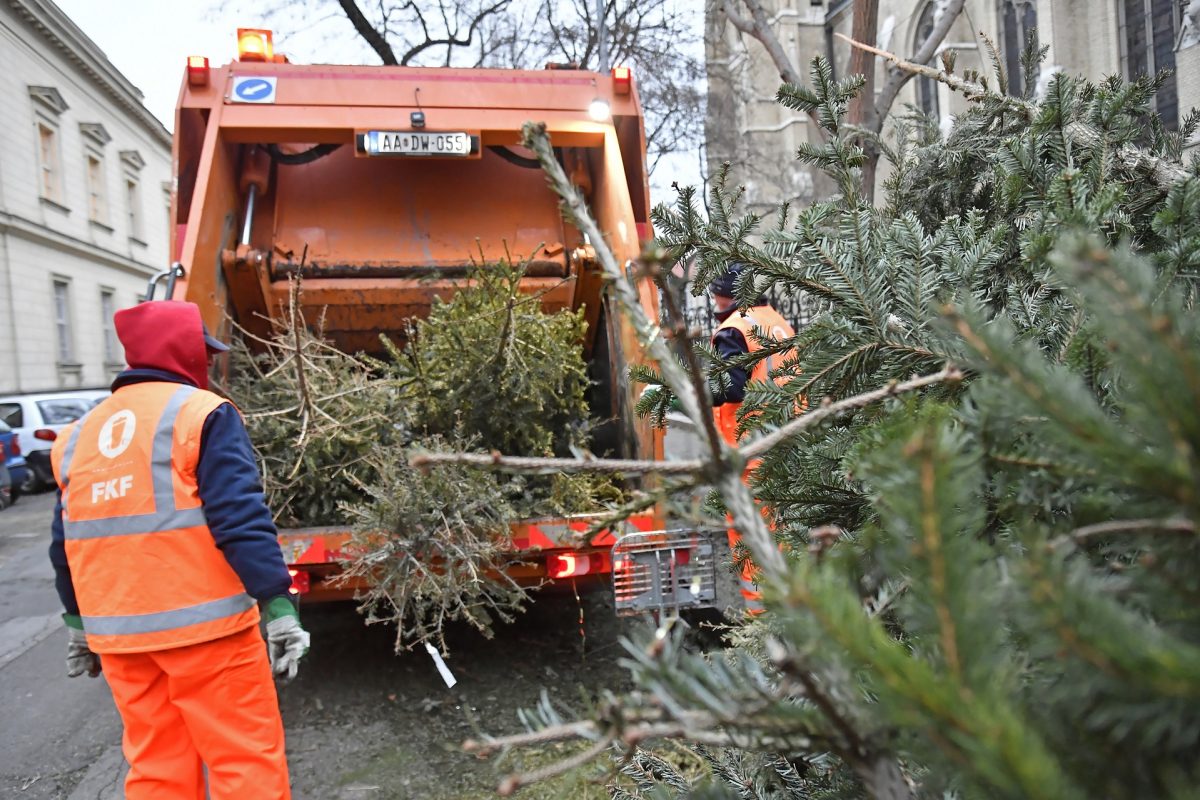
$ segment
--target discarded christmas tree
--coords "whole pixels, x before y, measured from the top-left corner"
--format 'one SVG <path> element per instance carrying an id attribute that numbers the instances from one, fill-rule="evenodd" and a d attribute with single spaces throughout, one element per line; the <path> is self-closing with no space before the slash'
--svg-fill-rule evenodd
<path id="1" fill-rule="evenodd" d="M 298 312 L 299 285 L 294 288 L 290 314 L 274 321 L 274 333 L 255 356 L 239 349 L 231 393 L 242 409 L 263 467 L 267 497 L 281 527 L 342 525 L 357 531 L 345 551 L 344 576 L 365 585 L 358 598 L 369 620 L 397 623 L 397 648 L 431 640 L 444 647 L 442 628 L 450 620 L 464 620 L 489 636 L 494 620 L 510 620 L 528 601 L 527 591 L 506 576 L 513 559 L 509 525 L 521 519 L 594 511 L 620 494 L 607 478 L 564 475 L 498 479 L 492 472 L 468 467 L 417 469 L 408 464 L 412 454 L 444 450 L 504 451 L 533 456 L 561 455 L 586 446 L 591 423 L 586 402 L 587 372 L 582 354 L 583 314 L 543 311 L 540 298 L 519 293 L 523 266 L 502 262 L 477 266 L 448 302 L 436 301 L 427 318 L 410 323 L 404 348 L 384 338 L 387 359 L 345 354 L 322 338 L 319 319 L 311 328 Z"/>
<path id="2" fill-rule="evenodd" d="M 786 391 L 769 384 L 747 393 L 744 452 L 764 455 L 751 483 L 788 546 L 785 568 L 752 536 L 768 611 L 737 634 L 747 648 L 707 657 L 687 653 L 672 635 L 630 650 L 634 695 L 601 698 L 589 722 L 566 722 L 548 713 L 530 740 L 586 735 L 598 755 L 611 746 L 626 754 L 663 735 L 715 748 L 711 780 L 683 785 L 666 769 L 643 771 L 637 785 L 613 788 L 613 797 L 872 798 L 938 797 L 1079 798 L 1194 797 L 1200 775 L 1200 416 L 1200 322 L 1194 290 L 1200 275 L 1200 164 L 1180 165 L 1180 149 L 1200 121 L 1194 112 L 1177 133 L 1162 132 L 1147 109 L 1155 81 L 1093 83 L 1058 73 L 1041 100 L 1007 97 L 972 77 L 939 76 L 976 100 L 943 143 L 929 127 L 891 151 L 898 162 L 883 211 L 862 204 L 854 185 L 862 154 L 841 122 L 856 82 L 834 82 L 827 62 L 813 60 L 811 89 L 785 85 L 780 102 L 819 115 L 830 138 L 799 155 L 828 169 L 844 192 L 762 232 L 759 220 L 738 212 L 737 193 L 716 182 L 705 221 L 686 190 L 675 209 L 658 208 L 655 228 L 675 257 L 696 256 L 705 280 L 736 260 L 752 267 L 738 294 L 747 303 L 768 287 L 808 294 L 821 312 L 795 340 L 768 346 L 755 358 L 794 348 Z M 741 467 L 736 453 L 696 468 L 731 505 L 741 499 L 722 471 Z M 943 376 L 917 392 L 872 403 L 850 402 L 870 389 L 888 399 L 915 373 Z M 819 425 L 793 420 L 799 395 L 807 396 L 813 420 L 825 417 L 823 398 L 853 409 Z M 486 752 L 521 743 L 516 737 L 475 745 Z M 686 395 L 691 388 L 668 375 L 664 383 Z"/>

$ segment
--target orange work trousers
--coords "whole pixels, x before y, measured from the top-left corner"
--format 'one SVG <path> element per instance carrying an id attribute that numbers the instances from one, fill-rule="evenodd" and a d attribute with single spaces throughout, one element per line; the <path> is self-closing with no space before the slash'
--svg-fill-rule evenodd
<path id="1" fill-rule="evenodd" d="M 290 797 L 282 721 L 263 638 L 256 626 L 213 641 L 171 649 L 142 653 L 101 655 L 102 667 L 124 725 L 123 751 L 130 768 L 125 784 L 125 800 L 205 800 L 205 766 L 210 800 L 284 800 Z"/>

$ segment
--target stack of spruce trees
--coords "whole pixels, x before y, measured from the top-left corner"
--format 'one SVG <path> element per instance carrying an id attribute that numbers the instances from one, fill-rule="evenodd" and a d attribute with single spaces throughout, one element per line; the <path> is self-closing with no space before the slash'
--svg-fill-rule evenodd
<path id="1" fill-rule="evenodd" d="M 385 358 L 344 353 L 322 337 L 320 320 L 306 321 L 299 313 L 300 286 L 294 286 L 291 309 L 276 320 L 273 336 L 238 350 L 230 395 L 243 411 L 261 464 L 268 501 L 281 527 L 346 526 L 356 530 L 342 574 L 368 584 L 359 599 L 370 620 L 396 623 L 398 648 L 430 640 L 441 643 L 444 623 L 461 618 L 490 636 L 495 619 L 509 620 L 528 602 L 527 590 L 505 577 L 511 557 L 510 524 L 518 520 L 592 511 L 617 495 L 609 480 L 563 475 L 512 477 L 465 466 L 410 467 L 409 456 L 426 451 L 493 451 L 532 456 L 564 455 L 586 447 L 591 421 L 585 397 L 589 382 L 582 351 L 584 323 L 581 311 L 544 312 L 540 297 L 520 292 L 523 264 L 504 261 L 478 265 L 450 300 L 435 302 L 427 318 L 411 322 L 402 346 L 382 337 Z"/>

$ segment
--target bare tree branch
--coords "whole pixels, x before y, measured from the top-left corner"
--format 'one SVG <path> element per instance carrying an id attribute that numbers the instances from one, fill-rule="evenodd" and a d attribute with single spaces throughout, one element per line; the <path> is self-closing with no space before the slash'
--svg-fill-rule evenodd
<path id="1" fill-rule="evenodd" d="M 422 13 L 415 3 L 411 1 L 406 5 L 412 7 L 419 20 L 425 35 L 424 40 L 409 48 L 400 59 L 401 65 L 408 65 L 421 53 L 433 47 L 447 46 L 446 66 L 450 65 L 451 51 L 454 46 L 467 47 L 471 45 L 478 28 L 486 18 L 507 8 L 512 0 L 499 0 L 491 5 L 480 8 L 473 17 L 469 25 L 465 38 L 458 34 L 457 26 L 452 26 L 446 15 L 446 8 L 444 4 L 438 4 L 448 31 L 445 37 L 431 37 Z"/>
<path id="2" fill-rule="evenodd" d="M 802 84 L 802 77 L 785 52 L 771 27 L 766 13 L 759 0 L 742 0 L 750 10 L 752 19 L 748 20 L 736 13 L 737 0 L 724 0 L 723 9 L 728 19 L 739 31 L 751 35 L 763 45 L 784 82 L 796 85 Z"/>
<path id="3" fill-rule="evenodd" d="M 359 8 L 355 0 L 338 0 L 339 4 L 357 32 L 380 57 L 385 65 L 397 65 L 398 61 L 391 47 L 382 33 L 374 27 L 370 23 Z"/>
<path id="4" fill-rule="evenodd" d="M 901 89 L 913 74 L 893 62 L 894 66 L 889 69 L 889 74 L 873 106 L 873 116 L 866 120 L 866 127 L 878 134 L 882 129 L 883 123 Z M 918 64 L 925 64 L 931 60 L 961 12 L 964 6 L 965 0 L 951 0 L 940 16 L 936 19 L 932 30 L 913 56 L 912 61 Z"/>

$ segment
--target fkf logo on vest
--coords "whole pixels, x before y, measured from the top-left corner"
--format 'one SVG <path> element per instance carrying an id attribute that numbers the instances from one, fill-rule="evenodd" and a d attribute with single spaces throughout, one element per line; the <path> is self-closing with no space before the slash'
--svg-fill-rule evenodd
<path id="1" fill-rule="evenodd" d="M 107 458 L 114 459 L 121 455 L 132 442 L 136 427 L 136 418 L 132 411 L 125 409 L 114 413 L 104 424 L 99 432 L 97 444 L 100 453 Z M 96 482 L 91 485 L 91 502 L 95 503 L 124 497 L 132 487 L 133 475 L 124 475 L 110 480 Z"/>

